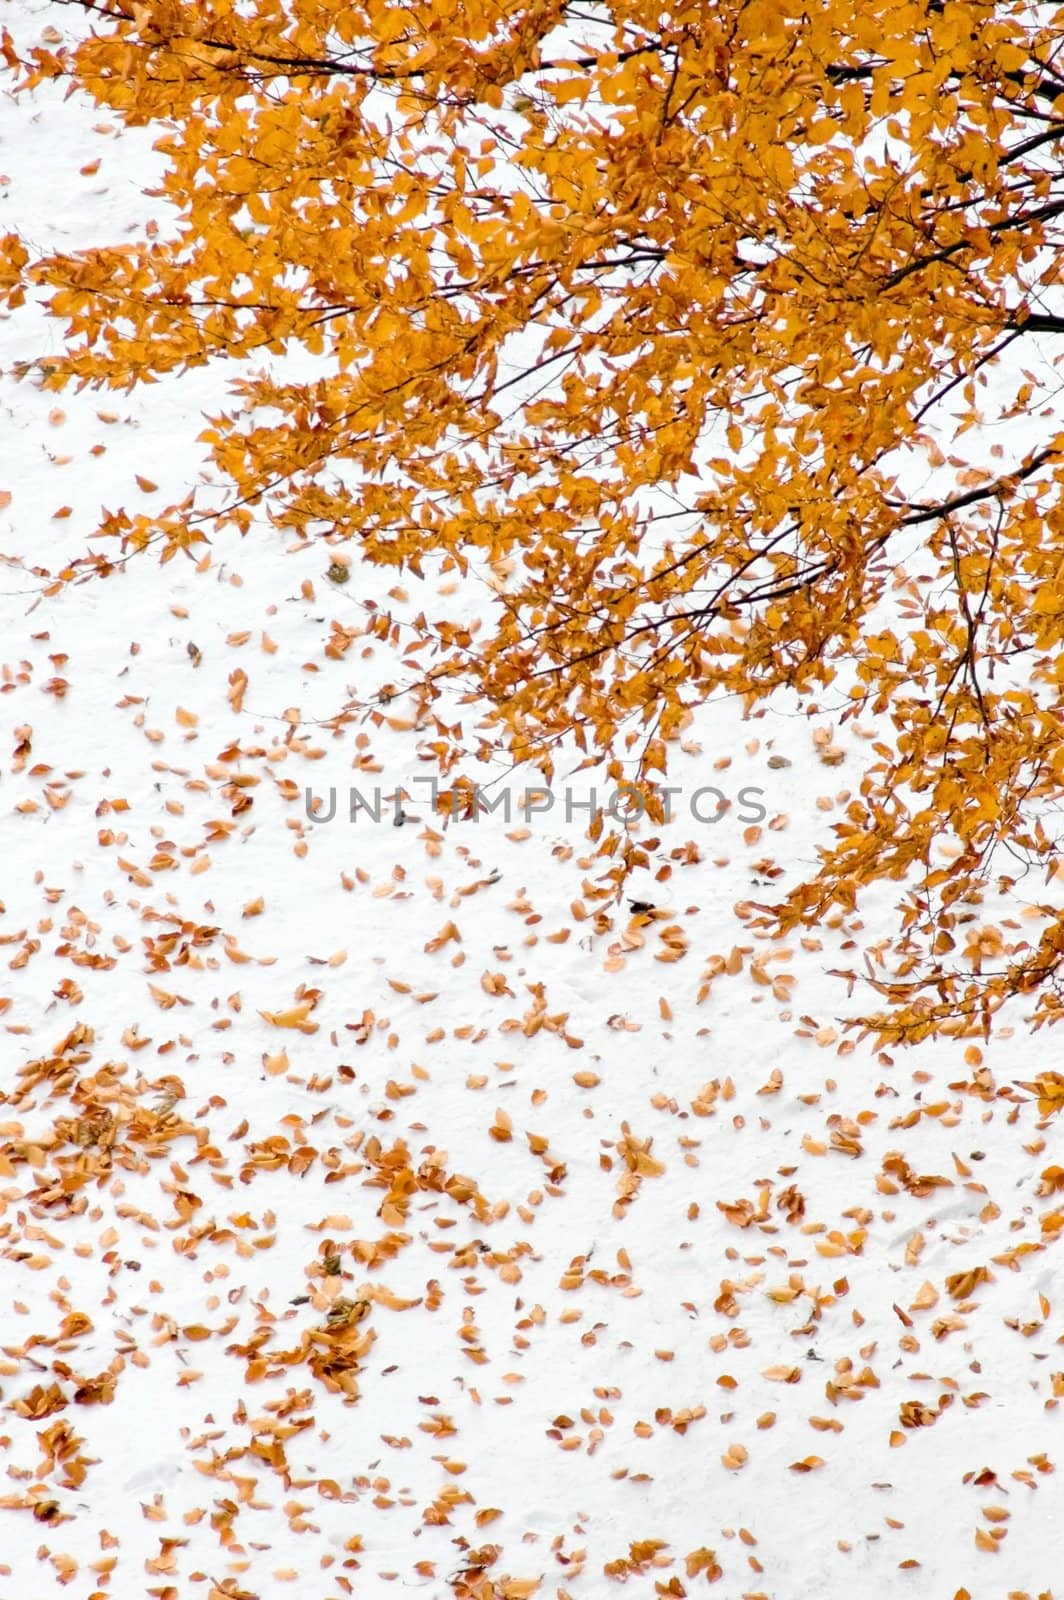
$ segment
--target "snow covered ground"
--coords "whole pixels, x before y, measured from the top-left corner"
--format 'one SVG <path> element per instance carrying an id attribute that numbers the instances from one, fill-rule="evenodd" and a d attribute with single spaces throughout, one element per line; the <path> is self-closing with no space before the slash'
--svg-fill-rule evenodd
<path id="1" fill-rule="evenodd" d="M 0 322 L 0 638 L 0 1508 L 0 1597 L 95 1596 L 509 1596 L 693 1595 L 803 1597 L 1043 1594 L 1064 1568 L 1058 1463 L 1064 1372 L 1057 1128 L 1016 1083 L 1052 1063 L 1049 1041 L 1014 1027 L 985 1051 L 965 1042 L 888 1055 L 843 1033 L 847 989 L 828 968 L 863 968 L 861 952 L 890 926 L 891 895 L 873 895 L 860 915 L 784 947 L 753 938 L 733 908 L 805 873 L 860 776 L 865 732 L 835 731 L 842 764 L 821 760 L 834 708 L 743 718 L 735 705 L 713 706 L 677 758 L 677 814 L 632 893 L 653 909 L 633 913 L 596 898 L 596 864 L 578 811 L 523 815 L 514 777 L 510 810 L 445 827 L 411 781 L 428 773 L 404 696 L 372 706 L 381 684 L 403 681 L 394 650 L 366 635 L 369 600 L 400 615 L 425 592 L 358 569 L 336 584 L 326 546 L 293 549 L 273 530 L 215 541 L 200 563 L 136 558 L 103 582 L 51 585 L 108 508 L 164 505 L 201 481 L 203 415 L 223 401 L 226 374 L 211 370 L 127 394 L 48 394 L 11 370 L 59 347 L 61 330 L 27 307 Z M 0 100 L 0 224 L 43 250 L 121 240 L 150 220 L 151 140 L 56 92 Z M 699 821 L 691 796 L 709 786 L 763 789 L 764 821 Z M 349 789 L 408 790 L 404 819 L 345 816 Z M 47 4 L 9 7 L 22 41 L 52 22 Z M 306 789 L 339 797 L 332 822 L 308 820 Z"/>

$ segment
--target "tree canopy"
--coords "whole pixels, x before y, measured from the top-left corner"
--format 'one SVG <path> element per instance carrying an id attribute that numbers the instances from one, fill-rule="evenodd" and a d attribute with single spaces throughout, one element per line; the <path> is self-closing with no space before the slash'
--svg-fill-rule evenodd
<path id="1" fill-rule="evenodd" d="M 7 61 L 23 87 L 66 78 L 132 124 L 156 124 L 166 164 L 158 226 L 143 241 L 38 258 L 14 235 L 0 250 L 0 291 L 11 307 L 43 294 L 68 335 L 44 382 L 121 386 L 235 357 L 246 364 L 205 437 L 234 492 L 225 510 L 109 515 L 115 549 L 192 550 L 219 523 L 250 530 L 262 516 L 302 536 L 352 540 L 359 560 L 420 573 L 431 558 L 494 575 L 495 591 L 478 646 L 444 617 L 422 617 L 425 695 L 462 683 L 491 711 L 484 737 L 550 773 L 558 742 L 570 738 L 614 779 L 635 770 L 653 817 L 673 744 L 696 707 L 721 691 L 756 703 L 786 690 L 813 704 L 830 690 L 849 716 L 878 719 L 861 785 L 809 880 L 757 915 L 782 931 L 816 923 L 878 881 L 897 880 L 901 907 L 891 959 L 872 969 L 883 1007 L 871 1021 L 885 1039 L 986 1028 L 1007 996 L 1030 994 L 1035 1024 L 1061 1016 L 1064 920 L 1050 887 L 1061 851 L 1051 823 L 1064 767 L 1064 427 L 1057 402 L 1064 202 L 1064 10 L 1006 0 L 722 1 L 542 0 L 77 0 L 88 29 Z M 1032 943 L 979 919 L 988 895 L 1031 871 L 1048 899 Z M 641 847 L 597 822 L 605 869 L 621 883 Z M 275 357 L 302 351 L 314 359 L 312 377 L 279 376 Z M 113 559 L 94 553 L 66 575 L 107 574 Z"/>

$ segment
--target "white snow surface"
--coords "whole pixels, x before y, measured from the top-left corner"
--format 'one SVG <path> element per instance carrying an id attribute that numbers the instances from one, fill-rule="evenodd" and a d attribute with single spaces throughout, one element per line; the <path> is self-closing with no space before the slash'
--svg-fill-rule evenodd
<path id="1" fill-rule="evenodd" d="M 0 533 L 0 1600 L 102 1596 L 509 1596 L 691 1595 L 809 1597 L 1043 1594 L 1064 1570 L 1059 1476 L 1064 1324 L 1051 1183 L 1058 1129 L 1015 1084 L 1056 1061 L 1050 1042 L 1015 1023 L 978 1056 L 965 1041 L 885 1054 L 845 1033 L 841 1019 L 875 997 L 832 976 L 890 930 L 894 893 L 878 890 L 853 918 L 783 946 L 753 939 L 733 909 L 805 874 L 859 781 L 867 738 L 837 726 L 838 705 L 753 715 L 715 702 L 677 756 L 678 811 L 632 891 L 656 907 L 651 918 L 593 899 L 597 862 L 578 812 L 445 824 L 415 797 L 403 825 L 343 816 L 348 787 L 389 792 L 428 771 L 400 699 L 335 731 L 321 724 L 398 673 L 388 647 L 359 636 L 340 660 L 324 654 L 333 623 L 362 628 L 368 598 L 403 615 L 395 578 L 355 567 L 346 587 L 328 581 L 329 547 L 298 547 L 268 528 L 214 541 L 201 562 L 136 557 L 110 578 L 45 593 L 46 577 L 82 551 L 102 507 L 164 505 L 203 481 L 202 416 L 224 403 L 229 373 L 214 368 L 129 393 L 47 394 L 11 369 L 61 345 L 62 329 L 28 306 L 0 322 L 2 448 Z M 0 222 L 41 250 L 132 238 L 151 216 L 152 138 L 57 90 L 0 99 Z M 365 1307 L 355 1400 L 290 1355 L 324 1349 L 337 1300 Z M 764 788 L 765 823 L 698 823 L 689 796 L 708 785 Z M 944 1184 L 906 1190 L 883 1164 L 893 1153 Z M 332 823 L 307 821 L 305 787 L 339 790 Z M 108 1166 L 106 1121 L 84 1127 L 86 1101 L 111 1109 L 123 1154 Z M 40 4 L 8 7 L 23 42 L 51 20 Z M 702 984 L 708 960 L 739 948 L 741 971 Z M 832 725 L 845 762 L 825 767 L 812 734 Z M 413 577 L 399 581 L 413 608 L 449 597 Z M 320 990 L 301 1030 L 269 1022 L 297 1005 Z M 484 612 L 484 595 L 455 589 L 453 611 Z M 110 1403 L 85 1403 L 98 1377 L 112 1379 Z M 983 1266 L 990 1276 L 967 1291 L 955 1276 Z M 650 1168 L 620 1205 L 631 1163 Z"/>

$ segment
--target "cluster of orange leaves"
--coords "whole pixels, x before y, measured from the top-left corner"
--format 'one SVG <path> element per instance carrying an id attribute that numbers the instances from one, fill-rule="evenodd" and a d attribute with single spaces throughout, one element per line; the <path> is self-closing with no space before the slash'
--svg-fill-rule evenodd
<path id="1" fill-rule="evenodd" d="M 89 36 L 3 52 L 21 87 L 66 78 L 132 124 L 160 124 L 165 216 L 142 241 L 39 258 L 14 234 L 0 241 L 0 294 L 10 307 L 42 294 L 67 331 L 66 351 L 33 367 L 45 386 L 127 384 L 223 359 L 252 363 L 298 346 L 320 358 L 320 375 L 305 383 L 248 365 L 203 437 L 238 494 L 224 517 L 246 531 L 260 512 L 302 537 L 355 542 L 362 560 L 421 573 L 430 561 L 486 574 L 500 596 L 486 633 L 423 614 L 409 657 L 430 700 L 456 681 L 491 711 L 473 754 L 500 742 L 550 775 L 558 743 L 570 739 L 614 778 L 635 770 L 654 818 L 672 746 L 695 707 L 718 689 L 755 702 L 788 685 L 812 705 L 830 687 L 883 719 L 860 785 L 811 879 L 769 909 L 781 928 L 813 924 L 884 877 L 905 886 L 891 972 L 870 977 L 886 1006 L 871 1019 L 883 1035 L 915 1040 L 957 1024 L 984 1030 L 1009 994 L 1034 995 L 1038 1023 L 1059 1017 L 1064 916 L 1048 901 L 1040 940 L 983 967 L 956 938 L 983 900 L 988 862 L 1001 845 L 1052 877 L 1059 849 L 1043 813 L 1061 787 L 1062 441 L 1040 378 L 1015 365 L 1025 339 L 1064 331 L 1056 310 L 1064 91 L 1057 25 L 1018 0 L 876 0 L 859 10 L 835 0 L 810 4 L 619 0 L 570 20 L 563 0 L 499 7 L 444 0 L 265 0 L 237 10 L 226 0 L 118 0 L 92 10 Z M 154 515 L 113 510 L 101 524 L 116 548 L 194 549 L 211 523 L 190 498 Z M 646 859 L 641 846 L 597 817 L 593 827 L 613 882 Z M 994 443 L 974 463 L 959 442 L 968 429 L 1028 418 L 1017 450 Z M 67 579 L 111 569 L 99 554 L 65 571 Z"/>

